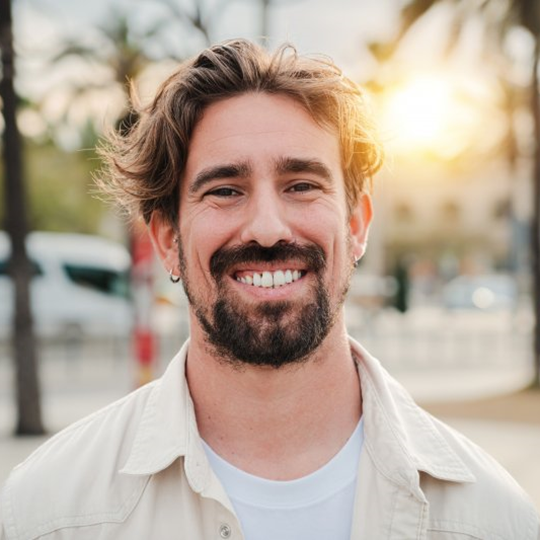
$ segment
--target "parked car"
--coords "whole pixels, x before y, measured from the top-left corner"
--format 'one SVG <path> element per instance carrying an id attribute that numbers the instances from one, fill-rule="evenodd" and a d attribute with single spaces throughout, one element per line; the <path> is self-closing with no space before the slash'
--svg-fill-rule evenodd
<path id="1" fill-rule="evenodd" d="M 128 251 L 120 244 L 97 236 L 44 232 L 32 232 L 27 237 L 27 252 L 33 264 L 34 274 L 31 284 L 31 305 L 37 334 L 42 337 L 105 336 L 126 336 L 130 333 L 133 322 L 133 311 L 129 291 L 129 273 L 131 261 Z M 0 337 L 7 338 L 11 329 L 14 310 L 14 288 L 7 271 L 11 248 L 8 236 L 0 230 Z"/>
<path id="2" fill-rule="evenodd" d="M 487 275 L 465 275 L 459 276 L 447 283 L 443 290 L 443 299 L 445 307 L 449 309 L 462 309 L 485 310 L 509 309 L 514 307 L 517 301 L 518 294 L 516 283 L 509 275 L 503 274 L 489 274 Z"/>

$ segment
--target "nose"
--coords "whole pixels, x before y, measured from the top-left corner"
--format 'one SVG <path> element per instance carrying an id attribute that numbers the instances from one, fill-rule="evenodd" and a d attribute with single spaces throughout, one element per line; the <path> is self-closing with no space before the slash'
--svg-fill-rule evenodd
<path id="1" fill-rule="evenodd" d="M 281 241 L 288 242 L 292 242 L 293 236 L 287 216 L 287 212 L 284 201 L 281 201 L 278 194 L 272 193 L 266 191 L 251 196 L 246 212 L 246 217 L 241 234 L 241 241 L 246 244 L 251 242 L 255 242 L 264 247 L 270 247 Z"/>

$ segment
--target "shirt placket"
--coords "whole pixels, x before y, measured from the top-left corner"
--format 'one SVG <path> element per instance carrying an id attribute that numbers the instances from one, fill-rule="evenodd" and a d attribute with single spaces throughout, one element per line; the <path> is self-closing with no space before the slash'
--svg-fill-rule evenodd
<path id="1" fill-rule="evenodd" d="M 206 531 L 205 539 L 226 540 L 245 540 L 238 519 L 222 485 L 213 472 L 204 451 L 194 423 L 191 427 L 189 450 L 185 459 L 185 472 L 189 483 L 194 492 L 205 499 L 204 507 L 208 509 L 208 515 L 204 518 Z"/>

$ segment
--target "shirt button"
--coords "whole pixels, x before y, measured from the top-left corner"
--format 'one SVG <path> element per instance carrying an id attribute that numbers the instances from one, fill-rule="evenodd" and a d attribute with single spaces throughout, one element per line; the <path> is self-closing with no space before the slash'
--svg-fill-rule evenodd
<path id="1" fill-rule="evenodd" d="M 232 531 L 230 526 L 226 524 L 222 524 L 220 527 L 219 531 L 221 538 L 226 539 L 230 538 Z"/>

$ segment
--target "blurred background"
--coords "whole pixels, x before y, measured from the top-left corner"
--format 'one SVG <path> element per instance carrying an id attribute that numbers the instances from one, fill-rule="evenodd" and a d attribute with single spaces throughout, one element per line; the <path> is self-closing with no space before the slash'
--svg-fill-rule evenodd
<path id="1" fill-rule="evenodd" d="M 126 100 L 131 83 L 144 104 L 179 62 L 209 44 L 233 37 L 249 37 L 271 48 L 290 40 L 303 53 L 322 53 L 331 57 L 349 77 L 362 84 L 377 118 L 388 162 L 374 181 L 375 218 L 367 254 L 354 276 L 346 308 L 349 331 L 377 356 L 424 406 L 457 427 L 501 460 L 540 506 L 540 476 L 539 307 L 540 124 L 539 103 L 540 5 L 534 0 L 96 0 L 84 3 L 65 0 L 0 0 L 1 108 L 2 155 L 0 209 L 0 484 L 13 466 L 53 432 L 160 374 L 188 334 L 185 299 L 180 285 L 173 286 L 154 257 L 144 230 L 97 197 L 92 178 L 101 165 L 94 149 L 107 129 L 127 130 L 135 120 Z"/>

